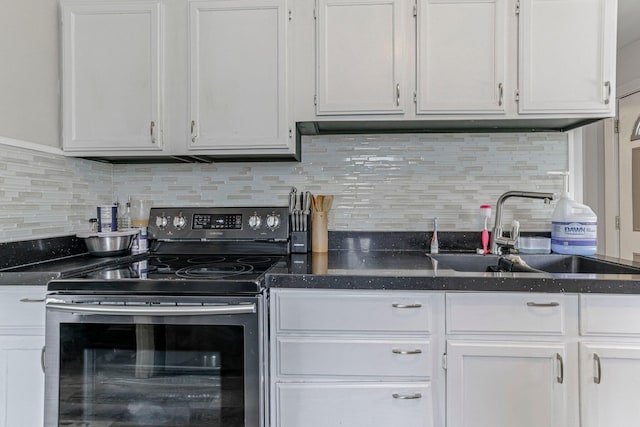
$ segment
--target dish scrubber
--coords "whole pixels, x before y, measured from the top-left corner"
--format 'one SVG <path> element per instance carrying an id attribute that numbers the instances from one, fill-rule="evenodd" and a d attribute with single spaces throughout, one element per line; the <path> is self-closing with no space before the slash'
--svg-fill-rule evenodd
<path id="1" fill-rule="evenodd" d="M 481 242 L 482 242 L 483 252 L 485 255 L 489 253 L 488 249 L 489 237 L 487 226 L 487 223 L 491 216 L 491 205 L 481 205 L 480 208 L 481 215 L 484 219 L 484 227 L 482 231 Z"/>

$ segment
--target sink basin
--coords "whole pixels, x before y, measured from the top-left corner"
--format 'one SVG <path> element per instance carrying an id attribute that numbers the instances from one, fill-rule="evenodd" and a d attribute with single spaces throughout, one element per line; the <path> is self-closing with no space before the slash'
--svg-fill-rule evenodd
<path id="1" fill-rule="evenodd" d="M 640 268 L 615 263 L 595 258 L 571 255 L 548 254 L 550 255 L 523 255 L 519 256 L 534 270 L 514 266 L 513 272 L 536 272 L 535 270 L 549 273 L 578 274 L 640 274 Z M 494 255 L 458 254 L 435 254 L 429 256 L 438 261 L 442 267 L 447 267 L 453 270 L 463 272 L 485 272 L 497 267 L 501 257 Z"/>

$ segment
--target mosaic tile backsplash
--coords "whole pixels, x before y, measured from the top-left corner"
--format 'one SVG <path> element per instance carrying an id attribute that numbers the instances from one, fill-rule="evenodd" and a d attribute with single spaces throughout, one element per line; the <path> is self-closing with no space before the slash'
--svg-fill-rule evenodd
<path id="1" fill-rule="evenodd" d="M 333 194 L 335 199 L 329 218 L 330 230 L 407 231 L 430 231 L 437 215 L 440 230 L 461 231 L 479 230 L 483 225 L 478 211 L 481 204 L 494 205 L 500 194 L 510 190 L 558 192 L 562 184 L 560 178 L 547 176 L 547 171 L 566 170 L 568 162 L 567 135 L 562 133 L 533 133 L 528 134 L 476 134 L 372 135 L 305 137 L 302 144 L 302 162 L 127 165 L 112 165 L 1 146 L 0 159 L 3 204 L 0 213 L 0 241 L 11 241 L 64 235 L 85 229 L 88 218 L 95 215 L 95 206 L 113 200 L 125 201 L 127 197 L 151 199 L 155 206 L 225 206 L 286 205 L 291 186 L 317 194 Z M 509 224 L 514 217 L 520 221 L 522 230 L 549 230 L 553 205 L 545 205 L 540 201 L 510 199 L 505 205 L 504 223 Z"/>

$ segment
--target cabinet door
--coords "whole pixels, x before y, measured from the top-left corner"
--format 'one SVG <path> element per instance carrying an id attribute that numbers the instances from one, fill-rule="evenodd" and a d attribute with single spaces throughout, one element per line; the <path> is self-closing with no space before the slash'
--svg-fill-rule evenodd
<path id="1" fill-rule="evenodd" d="M 133 0 L 129 2 L 91 1 L 64 1 L 61 6 L 62 22 L 62 59 L 63 147 L 65 151 L 161 150 L 161 121 L 160 104 L 161 68 L 160 44 L 161 22 L 159 1 Z"/>
<path id="2" fill-rule="evenodd" d="M 565 371 L 566 349 L 563 343 L 479 342 L 462 342 L 452 341 L 447 343 L 447 427 L 569 427 L 567 408 L 567 396 L 570 385 Z"/>
<path id="3" fill-rule="evenodd" d="M 403 0 L 318 0 L 316 13 L 317 27 L 317 114 L 376 114 L 403 113 L 404 96 L 409 93 L 404 82 L 403 74 L 406 58 L 404 52 L 405 34 L 403 17 L 404 13 Z"/>
<path id="4" fill-rule="evenodd" d="M 432 389 L 430 383 L 416 383 L 411 384 L 403 383 L 349 383 L 337 384 L 333 383 L 319 384 L 278 384 L 276 389 L 277 411 L 275 427 L 338 427 L 342 426 L 357 427 L 386 426 L 421 427 L 434 427 L 434 414 L 432 406 Z"/>
<path id="5" fill-rule="evenodd" d="M 505 113 L 504 106 L 506 65 L 506 9 L 504 0 L 419 0 L 417 11 L 417 113 L 443 114 L 452 113 Z"/>
<path id="6" fill-rule="evenodd" d="M 640 407 L 637 402 L 640 394 L 640 344 L 622 344 L 582 343 L 580 347 L 580 366 L 581 374 L 580 391 L 582 427 L 636 427 L 640 418 Z"/>
<path id="7" fill-rule="evenodd" d="M 0 427 L 41 427 L 43 423 L 44 397 L 44 375 L 41 364 L 44 341 L 44 336 L 31 336 L 27 337 L 9 336 L 0 336 Z"/>
<path id="8" fill-rule="evenodd" d="M 189 126 L 189 150 L 234 150 L 270 148 L 288 148 L 290 144 L 287 110 L 286 77 L 287 56 L 286 37 L 287 13 L 284 0 L 232 0 L 226 1 L 207 0 L 189 2 L 189 75 L 189 102 L 191 122 Z"/>
<path id="9" fill-rule="evenodd" d="M 606 113 L 613 112 L 615 81 L 615 48 L 616 0 L 521 0 L 519 18 L 519 43 L 520 47 L 519 66 L 520 97 L 519 104 L 519 113 Z"/>

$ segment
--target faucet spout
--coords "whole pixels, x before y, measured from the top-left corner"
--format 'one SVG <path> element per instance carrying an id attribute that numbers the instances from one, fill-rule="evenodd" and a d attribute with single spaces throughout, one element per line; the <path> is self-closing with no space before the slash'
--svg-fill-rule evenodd
<path id="1" fill-rule="evenodd" d="M 491 236 L 491 252 L 500 255 L 502 252 L 502 247 L 514 247 L 517 236 L 513 236 L 507 237 L 503 236 L 502 215 L 504 202 L 508 199 L 515 197 L 519 198 L 542 199 L 547 205 L 553 199 L 554 195 L 553 193 L 541 192 L 509 191 L 501 195 L 498 199 L 496 206 L 495 224 Z"/>

